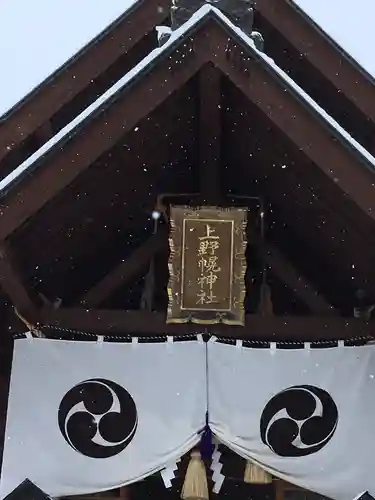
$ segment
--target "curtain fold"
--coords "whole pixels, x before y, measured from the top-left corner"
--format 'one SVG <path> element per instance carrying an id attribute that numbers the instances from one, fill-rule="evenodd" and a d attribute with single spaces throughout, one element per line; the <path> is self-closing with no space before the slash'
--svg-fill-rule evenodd
<path id="1" fill-rule="evenodd" d="M 209 423 L 213 432 L 221 442 L 245 459 L 253 461 L 275 476 L 307 489 L 338 500 L 351 500 L 362 491 L 368 490 L 371 494 L 375 495 L 375 475 L 373 471 L 373 453 L 375 449 L 375 436 L 373 430 L 375 418 L 375 351 L 373 346 L 290 350 L 253 349 L 210 342 L 208 346 L 209 388 Z"/>
<path id="2" fill-rule="evenodd" d="M 205 344 L 199 341 L 131 344 L 124 343 L 76 342 L 41 339 L 15 340 L 0 491 L 1 499 L 27 477 L 51 496 L 79 495 L 112 489 L 140 480 L 169 466 L 197 444 L 200 432 L 205 426 L 207 409 L 211 430 L 221 442 L 245 459 L 253 461 L 274 475 L 294 484 L 338 500 L 351 500 L 363 490 L 375 495 L 375 476 L 372 464 L 372 453 L 375 448 L 373 425 L 375 418 L 375 346 L 291 350 L 255 349 L 212 342 Z"/>
<path id="3" fill-rule="evenodd" d="M 119 343 L 76 342 L 41 339 L 23 339 L 15 341 L 7 420 L 0 494 L 1 499 L 27 477 L 50 496 L 60 496 L 84 494 L 112 489 L 137 481 L 168 466 L 190 450 L 199 440 L 199 433 L 205 425 L 206 411 L 206 386 L 205 345 L 197 341 L 135 344 Z"/>

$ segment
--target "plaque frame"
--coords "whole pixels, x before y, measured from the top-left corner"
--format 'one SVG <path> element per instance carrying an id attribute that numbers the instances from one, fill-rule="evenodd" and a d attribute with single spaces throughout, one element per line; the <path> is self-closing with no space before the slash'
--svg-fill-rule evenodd
<path id="1" fill-rule="evenodd" d="M 167 323 L 182 323 L 215 324 L 220 323 L 243 326 L 245 321 L 244 302 L 246 291 L 245 281 L 246 263 L 245 253 L 247 244 L 246 232 L 248 212 L 248 208 L 195 207 L 171 205 L 170 210 L 170 242 Z M 206 275 L 203 271 L 204 264 L 206 269 L 211 268 L 210 273 Z M 215 245 L 217 253 L 212 249 Z M 197 300 L 194 304 L 194 296 Z"/>

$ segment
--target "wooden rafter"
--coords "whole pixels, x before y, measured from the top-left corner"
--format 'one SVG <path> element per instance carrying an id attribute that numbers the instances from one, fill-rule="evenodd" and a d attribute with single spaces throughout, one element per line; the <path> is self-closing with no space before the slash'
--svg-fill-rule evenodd
<path id="1" fill-rule="evenodd" d="M 106 71 L 118 58 L 132 50 L 141 39 L 157 25 L 163 23 L 168 14 L 170 0 L 158 0 L 157 6 L 152 2 L 145 1 L 139 2 L 107 31 L 101 35 L 101 40 L 86 47 L 72 59 L 62 71 L 58 71 L 22 102 L 4 120 L 1 126 L 0 139 L 0 161 L 8 152 L 9 147 L 14 147 L 39 128 L 61 108 L 87 87 L 94 80 Z"/>
<path id="2" fill-rule="evenodd" d="M 156 65 L 142 78 L 140 73 L 137 85 L 119 94 L 115 104 L 110 106 L 107 111 L 105 133 L 103 133 L 103 115 L 99 114 L 96 118 L 89 120 L 83 134 L 74 135 L 64 148 L 64 154 L 59 150 L 57 154 L 52 154 L 49 161 L 40 168 L 37 174 L 29 177 L 29 182 L 22 182 L 9 194 L 13 202 L 7 197 L 7 202 L 2 204 L 2 223 L 0 227 L 0 240 L 5 239 L 4 235 L 9 235 L 12 231 L 55 196 L 93 163 L 104 151 L 110 149 L 126 133 L 161 104 L 177 89 L 183 86 L 189 79 L 204 63 L 188 44 L 180 50 L 178 56 L 174 53 L 170 59 L 174 59 L 173 70 L 165 57 L 162 64 Z M 77 162 L 77 150 L 85 150 L 85 155 L 80 154 Z M 149 83 L 149 76 L 154 80 L 155 86 Z M 170 78 L 165 81 L 165 74 L 170 74 Z M 40 191 L 40 185 L 46 186 L 44 190 Z M 185 64 L 179 64 L 182 56 Z M 22 197 L 22 204 L 18 201 Z"/>
<path id="3" fill-rule="evenodd" d="M 267 265 L 285 285 L 295 292 L 298 298 L 307 305 L 311 312 L 317 315 L 334 314 L 336 310 L 327 301 L 324 297 L 317 292 L 314 288 L 295 268 L 292 263 L 287 260 L 277 248 L 265 241 L 255 232 L 251 232 L 249 241 L 253 242 L 262 259 Z"/>
<path id="4" fill-rule="evenodd" d="M 93 80 L 102 73 L 122 55 L 130 51 L 154 26 L 162 23 L 167 16 L 171 0 L 137 2 L 134 8 L 118 22 L 109 28 L 99 41 L 86 48 L 71 61 L 69 65 L 46 82 L 16 110 L 9 117 L 5 119 L 0 137 L 0 160 L 7 152 L 6 145 L 17 144 L 39 127 L 61 107 L 81 91 Z M 256 9 L 279 31 L 316 67 L 366 115 L 375 121 L 374 96 L 374 87 L 366 74 L 362 71 L 348 58 L 304 16 L 288 0 L 258 0 Z"/>
<path id="5" fill-rule="evenodd" d="M 256 7 L 263 17 L 277 30 L 315 67 L 341 92 L 359 109 L 375 123 L 375 88 L 368 75 L 321 31 L 289 0 L 259 0 Z"/>
<path id="6" fill-rule="evenodd" d="M 80 303 L 86 307 L 92 308 L 100 306 L 106 298 L 107 298 L 123 285 L 125 285 L 135 278 L 139 277 L 153 256 L 160 251 L 168 248 L 168 237 L 166 231 L 160 230 L 148 239 L 145 243 L 140 246 L 127 258 L 108 273 L 101 281 L 96 284 L 80 299 Z"/>
<path id="7" fill-rule="evenodd" d="M 54 310 L 45 310 L 40 312 L 39 325 L 100 334 L 108 336 L 117 334 L 121 334 L 140 337 L 154 335 L 167 335 L 176 336 L 188 334 L 199 334 L 206 332 L 215 335 L 231 338 L 240 338 L 253 340 L 274 341 L 302 341 L 311 342 L 321 340 L 337 340 L 371 336 L 375 336 L 375 321 L 367 322 L 354 318 L 305 316 L 301 317 L 268 316 L 246 315 L 246 327 L 221 325 L 173 324 L 166 324 L 166 318 L 164 313 L 140 311 L 70 309 L 61 308 Z"/>
<path id="8" fill-rule="evenodd" d="M 13 305 L 21 315 L 31 322 L 35 320 L 36 314 L 36 308 L 24 283 L 17 265 L 16 260 L 8 244 L 4 243 L 0 245 L 0 285 L 11 301 Z"/>
<path id="9" fill-rule="evenodd" d="M 254 54 L 246 59 L 243 55 L 242 48 L 233 39 L 228 49 L 228 41 L 223 39 L 222 33 L 218 33 L 218 44 L 223 45 L 217 47 L 216 58 L 216 63 L 232 82 L 254 103 L 258 106 L 265 115 L 297 145 L 316 166 L 362 209 L 364 213 L 375 219 L 375 194 L 374 171 L 367 161 L 356 152 L 351 144 L 335 138 L 335 129 L 328 124 L 324 124 L 320 116 L 313 107 L 308 105 L 297 95 L 293 89 L 286 89 L 286 82 L 266 64 L 254 64 Z"/>
<path id="10" fill-rule="evenodd" d="M 53 133 L 53 129 L 52 124 L 50 120 L 46 120 L 35 132 L 35 135 L 37 139 L 40 144 L 44 144 L 46 142 L 52 137 Z"/>
<path id="11" fill-rule="evenodd" d="M 168 246 L 168 238 L 166 230 L 160 229 L 157 233 L 149 238 L 145 243 L 140 246 L 128 257 L 114 268 L 101 280 L 82 296 L 80 303 L 84 306 L 90 308 L 95 308 L 99 306 L 119 288 L 125 285 L 139 276 L 153 256 L 162 250 L 166 250 Z M 335 310 L 326 300 L 323 296 L 318 294 L 314 288 L 277 249 L 267 242 L 262 240 L 260 236 L 255 232 L 251 232 L 250 237 L 261 257 L 269 267 L 278 277 L 282 282 L 295 292 L 299 299 L 306 304 L 312 313 L 319 315 L 334 314 Z"/>
<path id="12" fill-rule="evenodd" d="M 168 96 L 187 82 L 190 77 L 209 61 L 213 63 L 287 135 L 317 166 L 326 175 L 368 215 L 375 220 L 375 193 L 374 172 L 366 165 L 366 160 L 353 151 L 349 144 L 343 144 L 334 138 L 334 132 L 314 115 L 315 111 L 303 103 L 292 90 L 285 92 L 285 82 L 261 60 L 253 62 L 258 57 L 251 47 L 245 47 L 235 40 L 236 34 L 228 42 L 228 32 L 211 16 L 184 44 L 182 39 L 177 52 L 173 52 L 173 47 L 150 67 L 145 75 L 139 75 L 139 80 L 124 90 L 107 110 L 89 121 L 81 133 L 72 137 L 66 144 L 63 150 L 47 156 L 42 166 L 33 175 L 26 178 L 9 191 L 2 204 L 2 223 L 0 227 L 0 239 L 4 239 L 86 169 L 99 155 L 114 145 L 116 141 L 164 101 Z M 244 57 L 244 50 L 248 51 L 248 57 Z M 41 192 L 40 185 L 46 186 Z M 208 38 L 212 42 L 207 46 Z"/>
<path id="13" fill-rule="evenodd" d="M 221 72 L 211 64 L 203 67 L 199 73 L 199 162 L 200 184 L 200 190 L 206 204 L 217 204 L 220 198 L 220 170 L 221 148 Z"/>

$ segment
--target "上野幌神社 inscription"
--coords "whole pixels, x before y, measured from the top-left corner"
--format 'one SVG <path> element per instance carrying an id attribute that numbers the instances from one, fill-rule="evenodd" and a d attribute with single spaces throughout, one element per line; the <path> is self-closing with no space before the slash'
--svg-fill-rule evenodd
<path id="1" fill-rule="evenodd" d="M 245 292 L 244 276 L 246 267 L 245 260 L 246 236 L 247 210 L 242 208 L 218 208 L 214 207 L 196 208 L 171 206 L 171 212 L 170 259 L 169 304 L 167 322 L 183 322 L 240 324 L 244 324 L 244 313 L 243 304 Z"/>

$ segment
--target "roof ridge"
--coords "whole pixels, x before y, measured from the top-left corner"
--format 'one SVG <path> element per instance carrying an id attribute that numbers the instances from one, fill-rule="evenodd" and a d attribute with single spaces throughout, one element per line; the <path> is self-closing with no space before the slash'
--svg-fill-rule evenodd
<path id="1" fill-rule="evenodd" d="M 132 80 L 143 71 L 154 61 L 191 29 L 204 19 L 208 14 L 212 14 L 234 33 L 266 63 L 269 69 L 275 73 L 302 101 L 320 117 L 326 125 L 333 129 L 345 145 L 355 151 L 363 160 L 365 165 L 375 172 L 375 158 L 362 146 L 300 87 L 269 57 L 257 49 L 252 39 L 236 26 L 220 11 L 212 5 L 205 4 L 184 24 L 171 34 L 170 38 L 161 47 L 157 47 L 96 100 L 34 153 L 3 179 L 0 182 L 0 196 L 5 194 L 21 176 L 38 161 L 62 142 L 68 140 L 73 135 L 75 130 L 112 98 Z"/>

